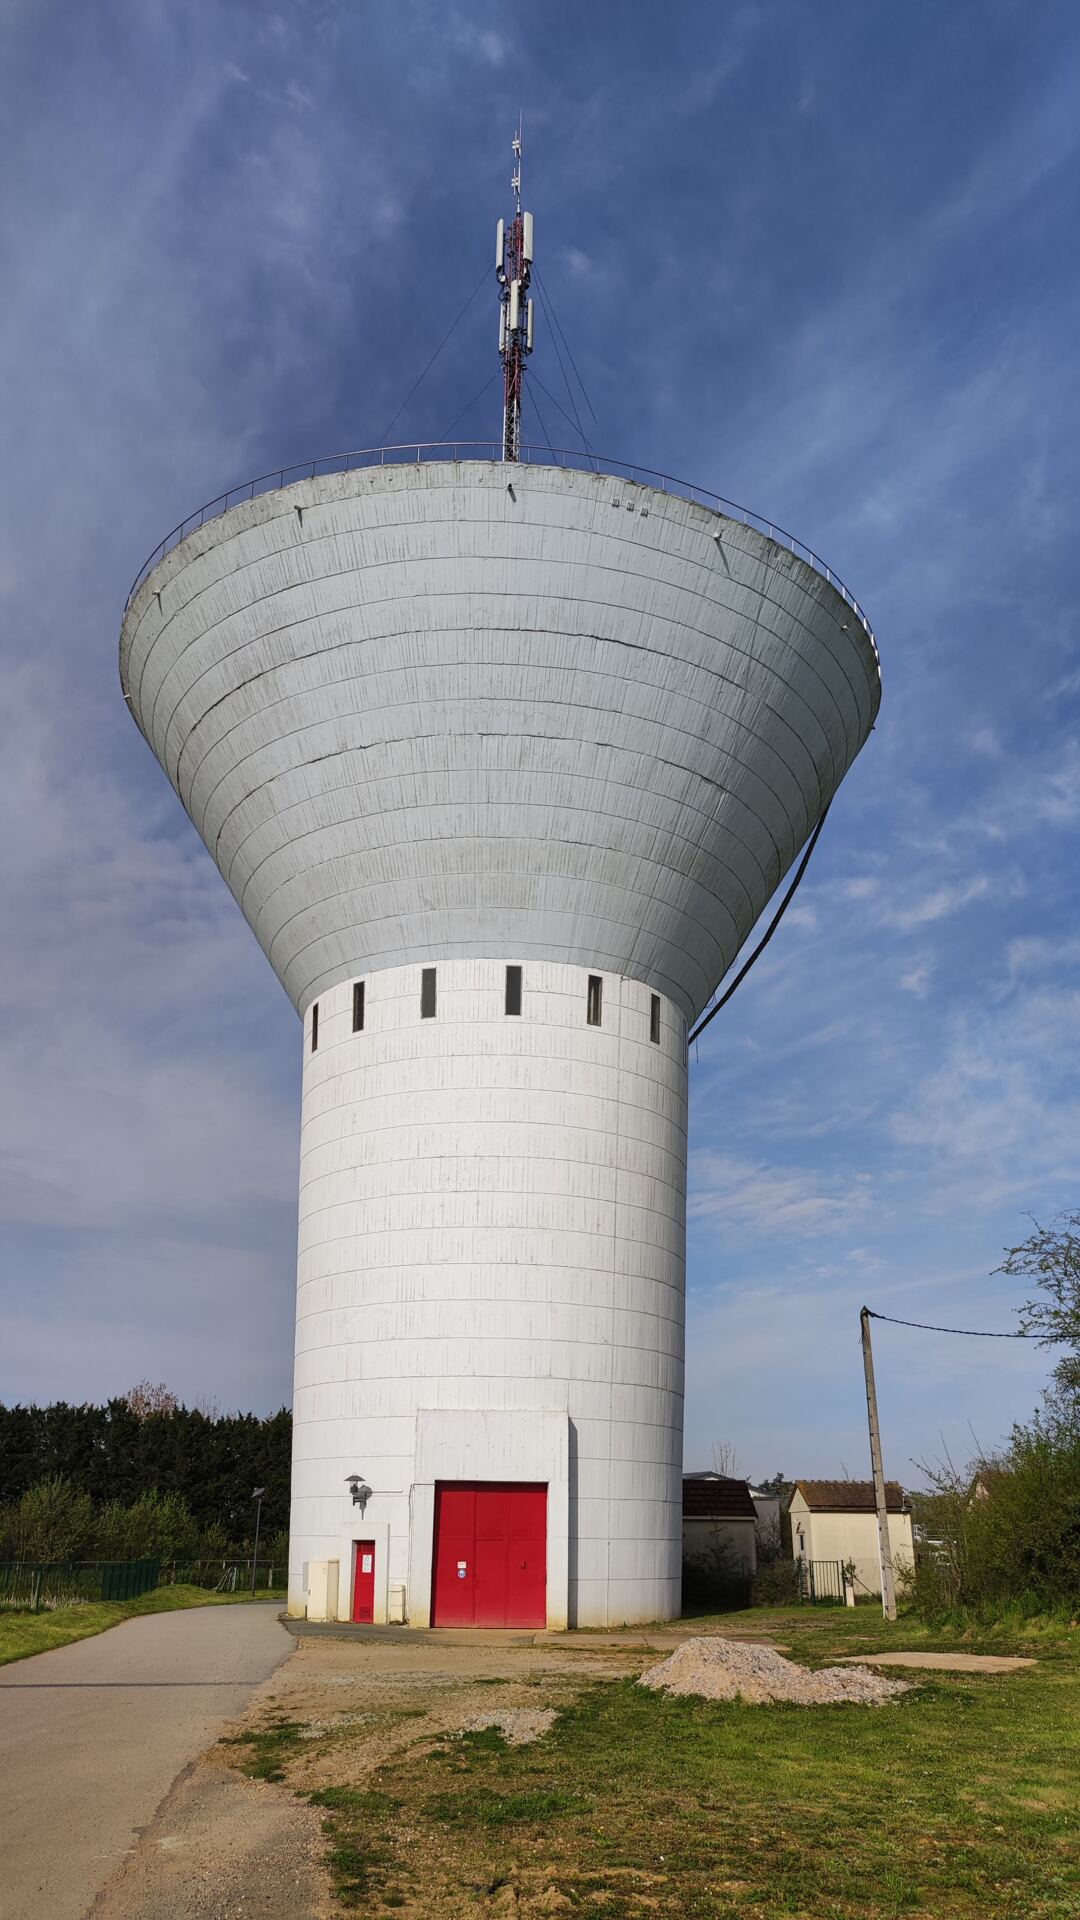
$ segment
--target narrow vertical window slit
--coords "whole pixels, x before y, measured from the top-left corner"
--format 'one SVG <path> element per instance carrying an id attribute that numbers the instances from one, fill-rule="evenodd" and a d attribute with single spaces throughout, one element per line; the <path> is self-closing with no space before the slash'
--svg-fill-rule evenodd
<path id="1" fill-rule="evenodd" d="M 421 1018 L 434 1018 L 436 1014 L 436 968 L 423 968 L 421 979 Z"/>

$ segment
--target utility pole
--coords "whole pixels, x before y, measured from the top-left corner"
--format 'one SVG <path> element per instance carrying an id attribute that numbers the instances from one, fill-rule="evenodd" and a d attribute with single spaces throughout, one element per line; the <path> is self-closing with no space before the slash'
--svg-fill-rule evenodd
<path id="1" fill-rule="evenodd" d="M 260 1487 L 253 1490 L 252 1497 L 257 1503 L 256 1511 L 254 1553 L 252 1565 L 251 1588 L 252 1597 L 254 1598 L 256 1589 L 257 1562 L 261 1515 L 261 1508 L 265 1489 Z"/>
<path id="2" fill-rule="evenodd" d="M 496 272 L 500 290 L 499 351 L 504 365 L 503 461 L 516 462 L 520 455 L 521 415 L 526 357 L 533 351 L 533 301 L 527 297 L 533 257 L 533 215 L 522 210 L 521 195 L 522 124 L 521 117 L 512 145 L 515 163 L 511 186 L 515 199 L 515 214 L 509 226 L 500 218 L 497 229 Z"/>
<path id="3" fill-rule="evenodd" d="M 882 1590 L 882 1604 L 884 1617 L 891 1621 L 896 1619 L 895 1580 L 888 1526 L 888 1515 L 873 1364 L 870 1325 L 870 1311 L 864 1306 L 861 1310 L 860 1321 L 871 1455 L 877 1519 Z"/>

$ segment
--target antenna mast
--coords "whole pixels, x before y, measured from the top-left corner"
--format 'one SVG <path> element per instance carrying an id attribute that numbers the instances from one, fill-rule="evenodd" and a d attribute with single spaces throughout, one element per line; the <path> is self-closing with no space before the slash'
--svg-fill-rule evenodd
<path id="1" fill-rule="evenodd" d="M 511 186 L 515 199 L 515 213 L 509 226 L 501 218 L 497 225 L 496 270 L 500 291 L 499 348 L 504 374 L 503 460 L 516 462 L 520 456 L 521 414 L 525 361 L 533 349 L 533 303 L 528 293 L 533 255 L 533 215 L 522 211 L 521 192 L 522 119 L 519 113 L 518 130 L 512 142 L 514 165 Z"/>

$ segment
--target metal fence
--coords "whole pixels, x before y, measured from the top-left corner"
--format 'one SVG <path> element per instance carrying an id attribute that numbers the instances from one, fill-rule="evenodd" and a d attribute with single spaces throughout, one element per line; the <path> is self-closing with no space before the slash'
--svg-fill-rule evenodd
<path id="1" fill-rule="evenodd" d="M 808 1602 L 845 1602 L 843 1563 L 838 1560 L 811 1560 L 800 1557 L 795 1562 L 799 1575 L 799 1593 L 802 1600 Z"/>
<path id="2" fill-rule="evenodd" d="M 250 1558 L 226 1558 L 222 1559 L 167 1563 L 161 1568 L 160 1581 L 161 1585 L 187 1584 L 218 1592 L 252 1591 L 253 1564 Z M 284 1563 L 267 1562 L 259 1562 L 254 1566 L 255 1590 L 265 1592 L 283 1588 L 287 1578 L 287 1569 Z"/>
<path id="3" fill-rule="evenodd" d="M 153 567 L 188 535 L 237 505 L 303 480 L 366 468 L 458 460 L 501 462 L 502 442 L 421 443 L 334 453 L 311 461 L 274 470 L 227 490 L 189 515 L 165 536 L 137 573 L 127 597 L 127 606 Z M 850 607 L 869 638 L 880 673 L 880 658 L 873 630 L 858 600 L 832 568 L 817 554 L 775 522 L 720 495 L 660 471 L 577 450 L 525 446 L 520 449 L 521 464 L 544 465 L 603 474 L 687 499 L 753 528 L 787 548 L 831 584 Z"/>
<path id="4" fill-rule="evenodd" d="M 137 1597 L 159 1585 L 159 1561 L 153 1557 L 131 1561 L 60 1563 L 0 1563 L 0 1609 L 39 1612 L 73 1604 L 97 1601 L 119 1601 Z"/>

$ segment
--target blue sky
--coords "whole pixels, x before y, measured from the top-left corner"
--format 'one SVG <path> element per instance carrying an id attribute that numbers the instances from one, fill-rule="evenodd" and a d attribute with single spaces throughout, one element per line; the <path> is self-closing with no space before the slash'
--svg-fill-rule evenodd
<path id="1" fill-rule="evenodd" d="M 4 673 L 0 1125 L 5 1291 L 0 1396 L 98 1398 L 150 1374 L 190 1398 L 266 1409 L 289 1397 L 300 1054 L 296 1018 L 122 706 L 115 669 L 118 626 L 130 577 L 167 528 L 227 484 L 315 453 L 374 444 L 493 254 L 493 223 L 508 208 L 509 132 L 523 104 L 539 264 L 593 401 L 599 450 L 688 477 L 773 517 L 830 559 L 870 611 L 886 680 L 880 725 L 839 795 L 798 898 L 767 955 L 694 1052 L 688 1322 L 687 1465 L 729 1442 L 749 1473 L 866 1471 L 857 1309 L 1006 1329 L 1019 1295 L 991 1270 L 1028 1223 L 1078 1201 L 1080 695 L 1074 576 L 1078 510 L 1080 15 L 1074 5 L 1010 0 L 650 5 L 291 4 L 9 0 L 3 10 L 0 362 L 5 422 L 0 564 Z M 1036 1402 L 1049 1361 L 1028 1343 L 957 1341 L 880 1328 L 879 1385 L 889 1470 L 917 1482 L 912 1460 L 991 1445 Z M 497 367 L 492 283 L 394 426 L 394 440 L 437 439 Z M 499 431 L 494 385 L 455 430 L 481 438 Z M 567 403 L 542 319 L 533 370 Z M 541 393 L 544 421 L 556 445 L 574 437 Z"/>

